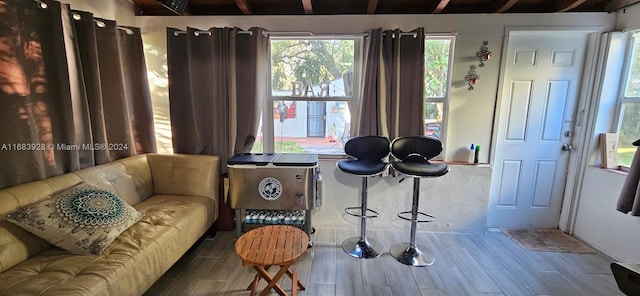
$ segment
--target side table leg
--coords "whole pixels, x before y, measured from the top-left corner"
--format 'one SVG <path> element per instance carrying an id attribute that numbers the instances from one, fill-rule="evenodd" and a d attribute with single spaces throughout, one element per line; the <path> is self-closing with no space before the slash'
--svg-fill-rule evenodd
<path id="1" fill-rule="evenodd" d="M 260 275 L 258 274 L 256 274 L 253 281 L 252 282 L 247 288 L 247 290 L 251 290 L 251 294 L 249 295 L 253 296 L 255 295 L 258 284 L 260 277 Z"/>
<path id="2" fill-rule="evenodd" d="M 266 270 L 265 270 L 263 266 L 253 266 L 257 270 L 261 277 L 265 279 L 269 284 L 264 288 L 260 294 L 260 296 L 264 296 L 268 295 L 270 290 L 273 289 L 281 296 L 287 296 L 285 290 L 277 283 L 280 279 L 286 272 L 291 265 L 286 265 L 279 270 L 273 278 Z"/>
<path id="3" fill-rule="evenodd" d="M 254 279 L 251 283 L 247 288 L 247 290 L 252 290 L 252 293 L 251 295 L 254 295 L 255 292 L 253 292 L 256 289 L 261 277 L 260 273 L 256 273 L 256 275 Z M 264 270 L 268 272 L 268 271 L 271 267 L 271 265 L 268 265 L 264 267 Z"/>
<path id="4" fill-rule="evenodd" d="M 306 289 L 302 283 L 298 280 L 293 278 L 294 274 L 295 275 L 297 279 L 297 275 L 296 271 L 287 270 L 287 274 L 292 280 L 292 287 L 294 283 L 298 283 L 297 284 L 298 289 L 302 290 L 306 290 Z"/>

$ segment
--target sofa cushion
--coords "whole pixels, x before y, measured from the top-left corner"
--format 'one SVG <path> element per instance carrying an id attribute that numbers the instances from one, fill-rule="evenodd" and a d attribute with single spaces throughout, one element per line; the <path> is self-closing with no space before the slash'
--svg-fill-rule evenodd
<path id="1" fill-rule="evenodd" d="M 75 255 L 55 247 L 51 248 L 37 256 L 28 259 L 9 270 L 0 274 L 0 295 L 90 295 L 94 296 L 113 295 L 141 295 L 187 251 L 206 231 L 214 223 L 213 214 L 217 205 L 212 199 L 194 196 L 158 195 L 133 206 L 139 211 L 145 213 L 144 217 L 124 232 L 99 256 L 85 255 Z"/>
<path id="2" fill-rule="evenodd" d="M 89 184 L 81 183 L 49 199 L 21 208 L 16 211 L 5 216 L 7 220 L 42 238 L 52 244 L 74 253 L 99 255 L 122 232 L 141 219 L 142 215 L 123 200 L 112 192 L 98 188 Z"/>

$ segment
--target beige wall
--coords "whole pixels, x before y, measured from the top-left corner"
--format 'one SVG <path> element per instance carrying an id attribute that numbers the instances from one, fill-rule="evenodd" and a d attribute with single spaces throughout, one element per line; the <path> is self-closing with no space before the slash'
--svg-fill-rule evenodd
<path id="1" fill-rule="evenodd" d="M 629 30 L 640 29 L 640 5 L 635 5 L 617 13 L 617 20 L 616 29 L 621 30 Z"/>
<path id="2" fill-rule="evenodd" d="M 489 151 L 491 140 L 503 42 L 505 28 L 511 26 L 544 28 L 566 26 L 596 26 L 608 31 L 615 26 L 615 14 L 597 13 L 564 13 L 562 14 L 518 14 L 482 15 L 372 15 L 308 16 L 198 16 L 186 17 L 182 16 L 160 17 L 144 16 L 136 17 L 136 25 L 142 29 L 144 42 L 147 49 L 147 62 L 152 80 L 152 94 L 155 104 L 159 106 L 167 106 L 166 73 L 166 27 L 207 29 L 211 27 L 236 26 L 245 29 L 256 26 L 262 27 L 272 31 L 309 31 L 317 33 L 363 33 L 370 29 L 380 27 L 388 29 L 398 28 L 409 30 L 422 26 L 429 32 L 457 32 L 457 37 L 454 58 L 452 89 L 451 93 L 445 156 L 447 161 L 466 160 L 464 152 L 471 143 L 479 144 L 484 148 L 481 152 L 481 162 L 488 162 L 490 156 Z M 489 42 L 489 48 L 494 54 L 484 68 L 477 70 L 481 78 L 474 91 L 468 91 L 464 78 L 472 64 L 479 64 L 475 54 L 485 40 Z M 158 115 L 166 117 L 165 111 L 156 109 Z"/>
<path id="3" fill-rule="evenodd" d="M 411 30 L 422 25 L 429 32 L 455 32 L 457 36 L 453 63 L 453 75 L 445 155 L 447 161 L 466 160 L 465 151 L 470 143 L 480 144 L 484 148 L 480 158 L 482 162 L 489 162 L 489 149 L 493 132 L 494 112 L 499 81 L 501 57 L 505 28 L 510 27 L 527 27 L 536 28 L 589 26 L 598 27 L 603 31 L 612 29 L 615 24 L 615 14 L 598 13 L 560 14 L 443 15 L 400 15 L 296 16 L 252 16 L 136 17 L 136 25 L 142 29 L 152 89 L 155 117 L 163 119 L 168 118 L 167 107 L 166 56 L 166 27 L 207 29 L 211 27 L 236 26 L 245 29 L 256 26 L 272 31 L 310 31 L 316 33 L 362 33 L 374 28 Z M 449 174 L 443 177 L 423 181 L 421 209 L 436 216 L 438 222 L 420 226 L 422 230 L 466 232 L 482 232 L 485 228 L 492 169 L 490 165 L 471 166 L 453 165 Z M 325 177 L 323 206 L 317 211 L 314 226 L 358 227 L 356 223 L 343 215 L 342 208 L 358 204 L 359 179 L 344 174 L 336 169 L 335 161 L 327 160 L 320 163 Z M 409 209 L 411 190 L 411 179 L 400 183 L 400 179 L 389 176 L 382 179 L 378 178 L 371 181 L 371 206 L 382 212 L 382 217 L 371 223 L 374 229 L 409 228 L 394 215 L 399 211 Z M 474 91 L 468 91 L 464 77 L 472 64 L 478 64 L 476 53 L 485 40 L 489 42 L 489 48 L 493 53 L 492 59 L 478 73 L 481 78 Z M 170 128 L 166 123 L 155 126 L 162 133 L 168 133 Z"/>
<path id="4" fill-rule="evenodd" d="M 616 210 L 617 201 L 626 178 L 628 174 L 618 171 L 605 170 L 595 166 L 586 168 L 579 193 L 578 208 L 576 212 L 574 235 L 582 240 L 615 259 L 623 262 L 636 263 L 640 262 L 640 254 L 637 247 L 640 243 L 640 218 L 621 213 Z M 590 146 L 591 164 L 598 163 L 597 135 L 602 132 L 612 132 L 614 127 L 617 95 L 620 82 L 618 76 L 622 73 L 625 51 L 627 47 L 627 39 L 623 37 L 614 42 L 610 50 L 610 55 L 607 67 L 607 76 L 604 80 L 598 101 L 597 116 Z M 631 30 L 640 29 L 640 5 L 637 5 L 617 13 L 616 30 Z M 623 36 L 626 34 L 614 34 Z"/>

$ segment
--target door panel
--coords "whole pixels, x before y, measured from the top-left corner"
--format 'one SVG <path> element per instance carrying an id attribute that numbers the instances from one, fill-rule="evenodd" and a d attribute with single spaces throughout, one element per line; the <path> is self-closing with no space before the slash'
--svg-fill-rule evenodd
<path id="1" fill-rule="evenodd" d="M 547 88 L 546 106 L 544 111 L 544 119 L 542 137 L 541 141 L 560 141 L 561 139 L 563 123 L 562 125 L 569 93 L 570 81 L 566 80 L 559 80 L 557 81 L 549 81 Z"/>
<path id="2" fill-rule="evenodd" d="M 500 189 L 498 197 L 499 198 L 498 205 L 499 206 L 504 208 L 511 207 L 515 208 L 517 203 L 516 196 L 517 198 L 517 194 L 511 194 L 517 192 L 520 181 L 520 175 L 522 164 L 522 160 L 511 160 L 503 160 L 501 167 L 501 178 L 499 184 Z"/>
<path id="3" fill-rule="evenodd" d="M 524 141 L 526 135 L 527 121 L 529 110 L 531 95 L 531 91 L 532 81 L 513 81 L 509 100 L 510 102 L 509 115 L 507 123 L 507 134 L 506 141 Z"/>
<path id="4" fill-rule="evenodd" d="M 556 228 L 558 225 L 564 192 L 570 152 L 562 150 L 562 144 L 571 144 L 571 139 L 587 43 L 589 39 L 588 33 L 561 31 L 529 32 L 510 32 L 506 54 L 503 88 L 499 114 L 496 147 L 496 168 L 494 172 L 487 223 L 487 227 L 511 227 Z"/>

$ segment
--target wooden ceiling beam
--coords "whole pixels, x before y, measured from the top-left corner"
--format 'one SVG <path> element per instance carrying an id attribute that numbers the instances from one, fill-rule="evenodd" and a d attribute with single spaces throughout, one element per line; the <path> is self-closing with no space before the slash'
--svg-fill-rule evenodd
<path id="1" fill-rule="evenodd" d="M 503 13 L 510 9 L 512 6 L 516 4 L 519 0 L 498 0 L 500 1 L 495 1 L 494 6 L 494 12 L 497 13 Z"/>
<path id="2" fill-rule="evenodd" d="M 313 14 L 313 10 L 311 0 L 302 0 L 303 7 L 305 12 L 305 14 L 309 15 Z"/>
<path id="3" fill-rule="evenodd" d="M 449 0 L 440 0 L 433 10 L 432 11 L 433 14 L 437 14 L 441 12 L 442 12 L 449 3 Z"/>
<path id="4" fill-rule="evenodd" d="M 555 0 L 555 8 L 556 12 L 565 12 L 573 9 L 587 1 L 585 0 L 563 0 L 559 1 Z"/>
<path id="5" fill-rule="evenodd" d="M 367 9 L 367 14 L 374 14 L 376 11 L 378 3 L 378 0 L 368 0 Z"/>
<path id="6" fill-rule="evenodd" d="M 246 1 L 248 0 L 234 0 L 239 9 L 241 10 L 244 15 L 249 15 L 253 14 L 252 11 L 250 4 Z"/>

